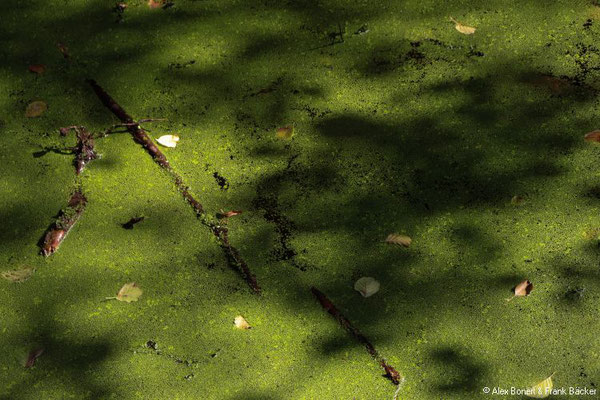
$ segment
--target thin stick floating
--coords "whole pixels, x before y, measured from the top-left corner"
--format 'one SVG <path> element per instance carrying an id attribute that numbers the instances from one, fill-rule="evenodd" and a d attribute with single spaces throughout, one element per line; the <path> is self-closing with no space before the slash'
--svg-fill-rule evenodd
<path id="1" fill-rule="evenodd" d="M 136 142 L 142 145 L 146 150 L 161 167 L 169 172 L 173 179 L 175 184 L 182 196 L 186 201 L 194 210 L 197 216 L 204 225 L 208 227 L 218 240 L 220 246 L 223 250 L 230 266 L 238 270 L 255 294 L 260 294 L 261 290 L 254 275 L 253 275 L 248 266 L 241 256 L 238 250 L 230 244 L 228 230 L 223 223 L 216 223 L 207 217 L 203 206 L 192 194 L 188 185 L 185 184 L 182 178 L 174 171 L 166 157 L 147 134 L 140 124 L 133 119 L 107 92 L 92 79 L 88 79 L 87 81 L 101 101 L 121 122 L 131 134 Z"/>
<path id="2" fill-rule="evenodd" d="M 404 381 L 404 377 L 380 355 L 373 345 L 369 341 L 335 306 L 327 297 L 327 296 L 314 287 L 310 289 L 322 306 L 328 313 L 332 315 L 345 330 L 367 349 L 367 351 L 379 364 L 385 370 L 385 377 L 391 380 L 395 385 L 399 385 Z"/>

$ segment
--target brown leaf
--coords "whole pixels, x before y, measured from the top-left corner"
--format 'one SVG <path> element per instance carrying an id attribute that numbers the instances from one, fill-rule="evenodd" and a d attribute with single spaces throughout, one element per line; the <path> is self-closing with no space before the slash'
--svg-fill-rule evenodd
<path id="1" fill-rule="evenodd" d="M 147 2 L 149 8 L 154 9 L 162 7 L 164 3 L 164 0 L 148 0 L 148 4 Z"/>
<path id="2" fill-rule="evenodd" d="M 32 118 L 41 116 L 47 109 L 47 104 L 43 101 L 34 101 L 28 105 L 25 112 L 25 116 L 29 118 Z"/>
<path id="3" fill-rule="evenodd" d="M 513 288 L 514 295 L 510 298 L 506 300 L 508 301 L 512 300 L 515 297 L 521 297 L 528 296 L 531 292 L 533 289 L 533 284 L 528 280 L 524 280 L 517 285 L 516 285 L 514 289 Z"/>
<path id="4" fill-rule="evenodd" d="M 511 202 L 512 205 L 520 205 L 524 203 L 525 201 L 525 200 L 522 196 L 516 195 L 512 197 Z"/>
<path id="5" fill-rule="evenodd" d="M 233 210 L 225 212 L 222 210 L 218 213 L 217 214 L 217 218 L 221 219 L 230 217 L 242 214 L 242 211 L 237 210 Z"/>
<path id="6" fill-rule="evenodd" d="M 26 368 L 30 368 L 33 367 L 37 359 L 38 358 L 43 354 L 44 350 L 43 348 L 37 348 L 39 349 L 32 350 L 28 355 L 25 365 Z"/>
<path id="7" fill-rule="evenodd" d="M 46 68 L 47 67 L 43 64 L 33 64 L 28 67 L 28 70 L 33 73 L 39 74 L 43 74 L 45 72 Z"/>
<path id="8" fill-rule="evenodd" d="M 69 51 L 67 46 L 62 43 L 58 42 L 60 43 L 57 43 L 57 46 L 64 58 L 69 58 L 70 56 Z"/>
<path id="9" fill-rule="evenodd" d="M 588 240 L 592 240 L 599 239 L 600 237 L 600 229 L 599 227 L 595 227 L 587 230 L 583 232 L 583 237 Z"/>
<path id="10" fill-rule="evenodd" d="M 282 127 L 278 128 L 276 132 L 276 136 L 281 139 L 291 139 L 294 133 L 294 129 L 293 125 L 289 125 Z"/>
<path id="11" fill-rule="evenodd" d="M 389 234 L 385 240 L 386 243 L 400 245 L 404 247 L 408 247 L 412 244 L 412 239 L 408 236 L 396 234 Z"/>
<path id="12" fill-rule="evenodd" d="M 595 130 L 588 133 L 584 136 L 584 140 L 588 142 L 600 142 L 600 130 Z"/>

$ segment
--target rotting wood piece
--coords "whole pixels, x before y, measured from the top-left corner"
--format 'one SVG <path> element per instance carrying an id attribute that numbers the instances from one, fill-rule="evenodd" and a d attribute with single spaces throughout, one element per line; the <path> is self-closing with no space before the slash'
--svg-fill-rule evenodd
<path id="1" fill-rule="evenodd" d="M 323 308 L 336 319 L 341 326 L 360 343 L 366 347 L 367 351 L 379 364 L 385 370 L 385 376 L 389 379 L 396 385 L 400 385 L 404 379 L 402 375 L 392 366 L 387 363 L 385 359 L 381 356 L 369 341 L 335 306 L 327 297 L 327 296 L 314 287 L 310 289 L 320 303 Z"/>
<path id="2" fill-rule="evenodd" d="M 84 210 L 87 203 L 87 200 L 79 188 L 72 195 L 66 208 L 60 211 L 56 221 L 50 226 L 45 235 L 41 247 L 41 254 L 47 257 L 54 253 L 59 247 L 71 229 L 80 217 Z"/>

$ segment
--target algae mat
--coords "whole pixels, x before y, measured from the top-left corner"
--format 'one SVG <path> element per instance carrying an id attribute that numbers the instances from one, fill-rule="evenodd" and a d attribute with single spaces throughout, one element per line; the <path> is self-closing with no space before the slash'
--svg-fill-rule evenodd
<path id="1" fill-rule="evenodd" d="M 554 388 L 596 388 L 600 372 L 597 311 L 599 306 L 600 148 L 582 139 L 598 126 L 600 8 L 591 1 L 359 1 L 245 1 L 175 0 L 168 2 L 127 1 L 127 7 L 100 0 L 1 1 L 0 7 L 0 153 L 1 273 L 24 268 L 32 275 L 21 283 L 0 279 L 0 399 L 392 399 L 396 390 L 364 348 L 321 308 L 309 288 L 319 288 L 405 378 L 398 399 L 523 398 L 508 394 L 484 394 L 484 389 L 528 388 L 553 374 Z M 114 133 L 95 141 L 101 158 L 91 161 L 77 179 L 71 155 L 59 150 L 76 145 L 73 136 L 60 137 L 58 128 L 78 124 L 97 134 L 118 123 L 84 81 L 92 77 L 135 118 L 166 118 L 144 125 L 153 139 L 173 133 L 181 137 L 175 148 L 160 148 L 212 218 L 220 211 L 242 210 L 227 222 L 231 243 L 240 251 L 263 289 L 257 297 L 224 256 L 213 234 L 197 220 L 169 177 L 127 133 Z M 88 200 L 85 210 L 55 254 L 41 257 L 38 241 L 79 184 Z M 138 302 L 103 301 L 133 281 L 144 291 Z M 353 288 L 361 276 L 380 281 L 380 290 L 366 298 Z M 507 301 L 514 286 L 528 278 L 534 285 L 530 294 Z M 408 248 L 383 242 L 392 233 L 412 238 Z M 32 368 L 24 367 L 29 352 L 44 348 Z M 253 329 L 235 329 L 234 319 L 241 314 Z M 39 117 L 25 117 L 27 106 L 38 100 L 36 107 Z M 128 230 L 121 225 L 141 215 L 145 219 Z M 552 398 L 578 398 L 567 393 Z"/>

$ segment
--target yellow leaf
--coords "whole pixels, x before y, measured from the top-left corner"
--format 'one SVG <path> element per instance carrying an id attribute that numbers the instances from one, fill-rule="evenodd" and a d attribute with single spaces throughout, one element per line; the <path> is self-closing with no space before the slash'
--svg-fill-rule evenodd
<path id="1" fill-rule="evenodd" d="M 251 329 L 251 327 L 250 325 L 243 316 L 239 315 L 240 316 L 236 316 L 234 320 L 234 324 L 237 329 Z"/>
<path id="2" fill-rule="evenodd" d="M 25 116 L 29 118 L 32 118 L 41 116 L 47 109 L 47 105 L 45 102 L 41 101 L 34 101 L 28 105 L 25 112 Z"/>
<path id="3" fill-rule="evenodd" d="M 450 17 L 450 20 L 455 23 L 455 29 L 461 33 L 468 35 L 475 33 L 476 28 L 465 25 L 462 24 L 454 19 L 455 18 Z"/>
<path id="4" fill-rule="evenodd" d="M 12 282 L 23 282 L 30 278 L 33 274 L 36 269 L 30 266 L 25 266 L 17 270 L 5 271 L 0 274 L 1 277 Z"/>
<path id="5" fill-rule="evenodd" d="M 386 243 L 391 244 L 395 244 L 400 245 L 404 247 L 408 247 L 412 244 L 412 239 L 408 236 L 396 234 L 389 234 L 385 240 Z"/>
<path id="6" fill-rule="evenodd" d="M 555 374 L 553 374 L 547 378 L 536 385 L 532 387 L 527 389 L 526 397 L 534 398 L 546 398 L 551 394 L 553 387 L 552 376 Z"/>
<path id="7" fill-rule="evenodd" d="M 135 282 L 131 282 L 133 283 L 128 283 L 124 285 L 119 291 L 116 297 L 108 297 L 105 299 L 115 299 L 126 302 L 131 302 L 138 301 L 139 297 L 142 295 L 143 291 L 137 286 Z"/>
<path id="8" fill-rule="evenodd" d="M 294 132 L 294 129 L 293 125 L 290 125 L 278 128 L 276 132 L 276 136 L 281 139 L 289 139 L 293 136 Z"/>

